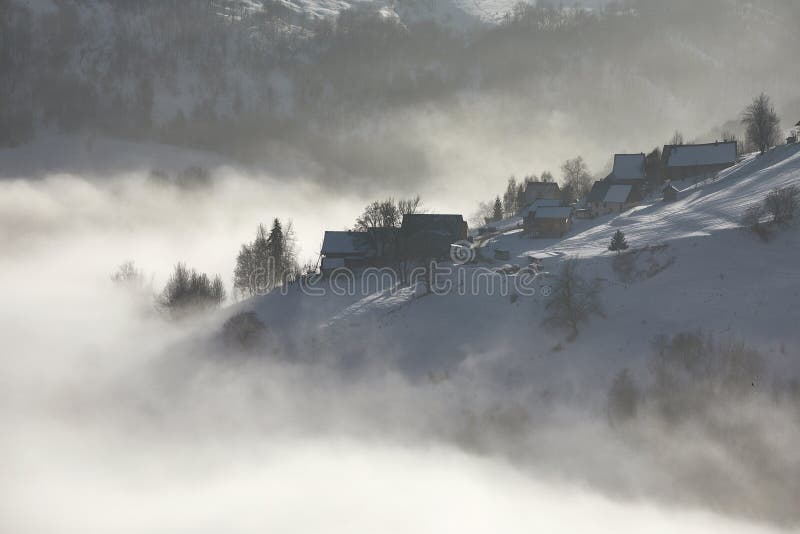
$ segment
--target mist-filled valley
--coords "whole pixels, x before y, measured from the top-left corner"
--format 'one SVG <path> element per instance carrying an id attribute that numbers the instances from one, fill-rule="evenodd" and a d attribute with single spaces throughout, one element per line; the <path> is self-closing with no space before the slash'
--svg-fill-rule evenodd
<path id="1" fill-rule="evenodd" d="M 800 6 L 790 0 L 646 0 L 516 3 L 503 0 L 223 1 L 0 0 L 0 503 L 0 533 L 346 532 L 796 532 L 800 527 L 800 232 L 800 63 Z M 691 161 L 675 171 L 676 154 Z"/>
<path id="2" fill-rule="evenodd" d="M 268 327 L 266 337 L 255 346 L 225 337 L 224 320 L 254 304 L 248 300 L 207 316 L 176 322 L 156 311 L 153 300 L 177 260 L 229 278 L 238 242 L 249 238 L 254 220 L 293 213 L 300 235 L 357 210 L 360 198 L 327 203 L 324 210 L 266 176 L 254 177 L 222 166 L 206 189 L 193 190 L 156 182 L 145 171 L 103 176 L 102 180 L 57 174 L 2 183 L 3 359 L 2 515 L 4 528 L 16 532 L 166 532 L 226 529 L 238 532 L 339 530 L 434 531 L 439 529 L 584 532 L 653 530 L 770 532 L 796 527 L 798 466 L 794 445 L 800 435 L 795 334 L 780 326 L 776 337 L 756 337 L 775 320 L 768 317 L 736 333 L 719 334 L 719 345 L 739 338 L 755 342 L 766 355 L 735 354 L 717 366 L 731 381 L 676 383 L 672 395 L 659 390 L 650 330 L 667 334 L 672 330 L 659 320 L 646 327 L 631 318 L 653 315 L 634 304 L 639 297 L 606 290 L 605 305 L 613 311 L 619 298 L 630 311 L 595 324 L 600 331 L 638 330 L 608 340 L 589 332 L 560 349 L 560 334 L 541 329 L 536 298 L 510 303 L 507 297 L 428 297 L 393 314 L 366 315 L 357 321 L 338 319 L 335 313 L 360 297 L 313 297 L 295 290 L 254 303 Z M 643 400 L 632 417 L 623 387 L 621 421 L 615 421 L 613 386 L 622 367 L 632 367 Z M 122 288 L 109 277 L 124 259 L 134 259 L 145 274 L 145 287 Z M 771 244 L 776 257 L 797 244 L 796 231 Z M 757 288 L 764 299 L 780 302 L 783 286 L 777 283 Z M 169 152 L 177 168 L 198 155 Z M 785 325 L 797 320 L 797 310 L 783 310 Z M 121 146 L 111 142 L 102 145 L 106 157 Z M 724 332 L 713 319 L 702 328 Z M 4 153 L 11 165 L 21 152 Z M 467 310 L 452 316 L 452 305 Z M 442 327 L 456 334 L 441 338 Z"/>
<path id="3" fill-rule="evenodd" d="M 459 189 L 477 198 L 485 181 L 555 171 L 565 159 L 582 154 L 595 174 L 604 172 L 614 151 L 637 153 L 665 143 L 676 129 L 701 142 L 720 140 L 725 132 L 742 135 L 737 118 L 743 105 L 766 86 L 783 114 L 798 115 L 800 104 L 796 94 L 797 4 L 786 0 L 753 2 L 720 0 L 659 2 L 642 0 L 612 3 L 601 9 L 561 9 L 545 2 L 535 6 L 518 5 L 495 24 L 454 25 L 433 16 L 421 2 L 396 2 L 390 11 L 380 10 L 381 2 L 359 4 L 334 18 L 317 18 L 268 2 L 222 2 L 206 0 L 179 3 L 31 2 L 8 0 L 3 9 L 2 99 L 6 103 L 0 119 L 5 144 L 27 143 L 42 126 L 61 131 L 151 140 L 219 152 L 288 176 L 298 172 L 336 189 L 391 188 L 409 194 L 429 184 L 461 184 Z"/>

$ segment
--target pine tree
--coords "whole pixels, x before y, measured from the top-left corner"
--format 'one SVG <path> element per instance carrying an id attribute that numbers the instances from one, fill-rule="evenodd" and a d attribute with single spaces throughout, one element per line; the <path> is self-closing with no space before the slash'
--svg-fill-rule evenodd
<path id="1" fill-rule="evenodd" d="M 617 230 L 612 239 L 609 248 L 610 251 L 615 251 L 619 254 L 620 252 L 629 248 L 629 246 L 627 242 L 624 234 L 621 230 Z"/>
<path id="2" fill-rule="evenodd" d="M 503 207 L 502 202 L 499 196 L 497 196 L 494 202 L 493 212 L 492 216 L 493 220 L 499 221 L 503 219 Z"/>

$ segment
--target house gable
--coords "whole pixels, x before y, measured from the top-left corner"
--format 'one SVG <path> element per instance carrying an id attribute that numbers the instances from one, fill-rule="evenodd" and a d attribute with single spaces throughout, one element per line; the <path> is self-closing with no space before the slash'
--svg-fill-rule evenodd
<path id="1" fill-rule="evenodd" d="M 603 202 L 610 203 L 619 203 L 623 204 L 628 203 L 633 191 L 633 186 L 627 185 L 613 185 L 608 189 Z"/>
<path id="2" fill-rule="evenodd" d="M 645 172 L 645 165 L 646 159 L 644 154 L 616 154 L 614 160 L 614 165 L 612 173 L 609 179 L 626 180 L 644 180 L 646 175 Z"/>
<path id="3" fill-rule="evenodd" d="M 365 256 L 368 251 L 368 238 L 366 232 L 344 231 L 325 231 L 321 253 L 324 256 Z"/>

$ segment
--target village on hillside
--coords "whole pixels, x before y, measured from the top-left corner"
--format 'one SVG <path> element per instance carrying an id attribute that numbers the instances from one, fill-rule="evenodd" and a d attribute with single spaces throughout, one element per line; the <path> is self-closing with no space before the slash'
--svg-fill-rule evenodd
<path id="1" fill-rule="evenodd" d="M 585 194 L 577 198 L 574 189 L 561 187 L 550 176 L 545 179 L 527 179 L 519 187 L 519 198 L 515 212 L 504 217 L 498 199 L 494 217 L 486 217 L 482 226 L 470 229 L 462 214 L 419 213 L 416 208 L 400 215 L 400 225 L 387 227 L 363 227 L 357 230 L 326 231 L 320 252 L 319 271 L 323 276 L 330 276 L 338 270 L 355 270 L 369 267 L 392 268 L 402 262 L 424 262 L 466 257 L 472 262 L 506 262 L 511 260 L 510 247 L 498 246 L 497 237 L 507 235 L 526 239 L 543 240 L 548 244 L 592 227 L 596 221 L 619 215 L 646 204 L 673 203 L 685 197 L 704 183 L 714 182 L 721 173 L 744 159 L 742 144 L 735 139 L 699 144 L 685 144 L 680 140 L 648 154 L 614 154 L 612 173 L 593 183 Z M 800 144 L 800 121 L 786 140 L 787 145 Z M 547 254 L 526 254 L 528 265 L 538 266 Z M 513 272 L 520 269 L 519 265 L 505 264 L 502 269 Z"/>

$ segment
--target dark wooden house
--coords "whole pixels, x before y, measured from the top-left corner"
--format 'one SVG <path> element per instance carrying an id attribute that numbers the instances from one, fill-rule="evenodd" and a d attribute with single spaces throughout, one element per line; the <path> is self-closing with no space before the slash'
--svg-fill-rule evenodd
<path id="1" fill-rule="evenodd" d="M 445 214 L 411 214 L 404 215 L 400 232 L 400 255 L 407 259 L 447 259 L 450 255 L 451 245 L 458 242 L 467 240 L 468 234 L 468 226 L 461 215 Z"/>
<path id="2" fill-rule="evenodd" d="M 587 209 L 591 212 L 592 216 L 596 216 L 605 212 L 604 207 L 604 203 L 605 197 L 612 184 L 604 180 L 600 180 L 595 182 L 585 202 L 585 209 Z"/>
<path id="3" fill-rule="evenodd" d="M 642 153 L 640 154 L 616 154 L 614 158 L 614 164 L 612 172 L 605 180 L 613 184 L 620 185 L 630 185 L 639 187 L 643 189 L 647 181 L 646 168 L 646 155 Z"/>
<path id="4" fill-rule="evenodd" d="M 541 207 L 524 218 L 524 234 L 529 237 L 534 238 L 557 238 L 561 237 L 570 231 L 573 219 L 573 209 L 570 207 Z"/>
<path id="5" fill-rule="evenodd" d="M 323 273 L 339 268 L 355 269 L 371 266 L 381 266 L 390 265 L 399 258 L 400 237 L 400 228 L 371 228 L 366 231 L 325 231 L 321 253 L 321 269 Z"/>
<path id="6" fill-rule="evenodd" d="M 321 270 L 323 274 L 329 273 L 338 268 L 345 268 L 352 269 L 365 266 L 370 252 L 369 241 L 366 232 L 342 231 L 325 231 L 321 253 Z"/>
<path id="7" fill-rule="evenodd" d="M 561 191 L 559 185 L 553 182 L 549 182 L 527 181 L 525 187 L 525 204 L 529 205 L 540 199 L 556 200 L 561 198 Z"/>

